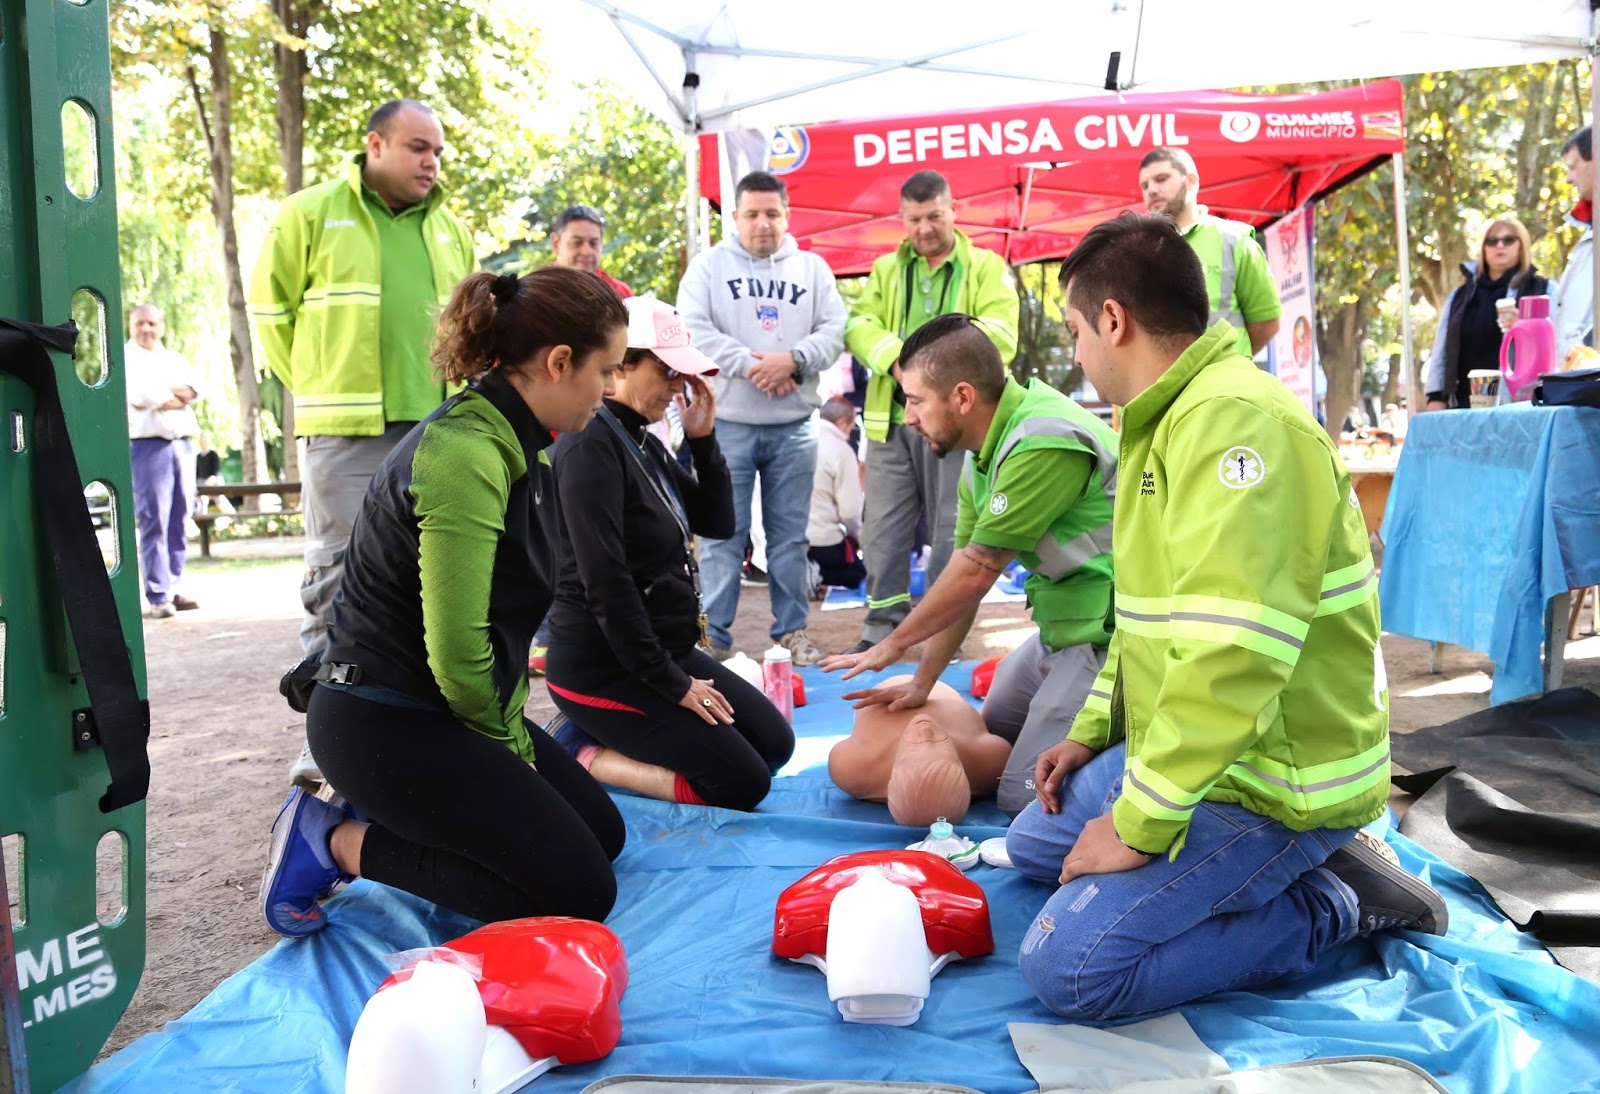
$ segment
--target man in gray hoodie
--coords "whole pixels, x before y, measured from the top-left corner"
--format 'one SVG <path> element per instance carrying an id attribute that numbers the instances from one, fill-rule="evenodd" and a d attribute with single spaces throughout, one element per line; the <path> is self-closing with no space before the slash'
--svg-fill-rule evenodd
<path id="1" fill-rule="evenodd" d="M 735 188 L 734 235 L 692 260 L 680 286 L 676 303 L 697 348 L 717 362 L 721 372 L 712 382 L 717 402 L 717 437 L 732 476 L 736 521 L 732 539 L 704 541 L 699 563 L 713 652 L 723 658 L 732 650 L 731 628 L 738 605 L 743 554 L 750 527 L 753 486 L 759 474 L 774 640 L 789 649 L 796 665 L 811 665 L 823 656 L 807 637 L 807 525 L 817 443 L 810 418 L 818 405 L 817 378 L 841 352 L 847 312 L 830 269 L 820 257 L 801 250 L 787 231 L 787 192 L 781 180 L 759 170 L 743 177 Z"/>

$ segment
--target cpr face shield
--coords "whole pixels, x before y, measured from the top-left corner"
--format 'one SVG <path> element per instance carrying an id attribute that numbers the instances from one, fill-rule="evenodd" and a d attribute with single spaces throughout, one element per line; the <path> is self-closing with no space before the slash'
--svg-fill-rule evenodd
<path id="1" fill-rule="evenodd" d="M 779 897 L 775 917 L 773 954 L 817 967 L 826 975 L 829 995 L 846 1021 L 903 1026 L 915 1023 L 929 994 L 931 978 L 952 960 L 989 954 L 994 948 L 987 903 L 981 889 L 947 861 L 922 851 L 870 851 L 837 856 L 792 885 Z"/>

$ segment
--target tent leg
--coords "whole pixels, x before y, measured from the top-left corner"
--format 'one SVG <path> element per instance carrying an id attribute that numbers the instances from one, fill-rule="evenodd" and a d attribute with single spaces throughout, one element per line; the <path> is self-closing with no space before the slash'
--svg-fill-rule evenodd
<path id="1" fill-rule="evenodd" d="M 1398 262 L 1401 293 L 1402 347 L 1401 369 L 1409 390 L 1407 414 L 1416 414 L 1424 407 L 1421 377 L 1414 365 L 1414 335 L 1410 308 L 1412 291 L 1404 161 L 1403 153 L 1393 153 L 1392 160 Z"/>
<path id="2" fill-rule="evenodd" d="M 699 185 L 699 142 L 697 134 L 691 133 L 686 137 L 684 146 L 685 184 L 684 204 L 686 261 L 694 258 L 699 251 L 701 237 L 699 223 L 700 206 Z"/>
<path id="3" fill-rule="evenodd" d="M 699 152 L 699 137 L 701 122 L 698 107 L 698 91 L 699 79 L 696 69 L 696 57 L 692 51 L 685 49 L 684 110 L 687 133 L 685 148 L 685 266 L 699 253 L 701 242 L 700 217 Z"/>
<path id="4" fill-rule="evenodd" d="M 1600 117 L 1600 51 L 1591 53 L 1591 99 L 1589 121 L 1591 125 Z M 1600 277 L 1592 277 L 1592 288 L 1594 307 L 1592 316 L 1595 321 L 1600 321 Z M 1600 176 L 1595 179 L 1595 192 L 1588 195 L 1580 195 L 1588 198 L 1596 207 L 1600 207 Z M 1600 12 L 1595 12 L 1594 25 L 1596 32 L 1600 34 Z M 1593 147 L 1591 135 L 1591 152 Z"/>

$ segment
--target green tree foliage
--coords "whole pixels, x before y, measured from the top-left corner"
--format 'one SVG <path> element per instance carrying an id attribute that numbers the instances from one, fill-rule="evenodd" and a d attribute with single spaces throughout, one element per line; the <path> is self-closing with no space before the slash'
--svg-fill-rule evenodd
<path id="1" fill-rule="evenodd" d="M 124 259 L 144 259 L 143 274 L 153 284 L 170 284 L 184 276 L 183 266 L 196 258 L 192 238 L 182 238 L 209 205 L 217 223 L 210 239 L 223 250 L 222 272 L 204 290 L 225 289 L 223 337 L 229 339 L 241 411 L 236 441 L 245 452 L 246 476 L 259 476 L 260 435 L 276 436 L 275 421 L 256 426 L 261 401 L 240 288 L 251 254 L 241 254 L 237 239 L 259 237 L 261 225 L 238 222 L 249 213 L 238 199 L 283 195 L 293 165 L 286 149 L 304 150 L 306 183 L 331 178 L 362 144 L 367 116 L 379 103 L 394 97 L 418 98 L 435 107 L 448 135 L 444 179 L 453 189 L 452 204 L 476 231 L 484 252 L 502 246 L 520 227 L 515 207 L 537 156 L 526 104 L 538 100 L 542 70 L 534 54 L 536 37 L 520 12 L 481 0 L 442 0 L 428 5 L 382 4 L 372 0 L 321 0 L 295 5 L 286 0 L 131 0 L 112 8 L 113 78 L 119 109 L 141 96 L 157 95 L 163 107 L 139 122 L 162 148 L 130 171 L 119 187 L 134 203 L 147 202 L 155 220 L 125 213 Z M 304 64 L 275 64 L 287 55 Z M 276 392 L 268 391 L 268 403 L 281 405 Z"/>
<path id="2" fill-rule="evenodd" d="M 1582 67 L 1563 62 L 1511 68 L 1423 74 L 1405 79 L 1408 141 L 1405 156 L 1408 231 L 1415 297 L 1435 312 L 1460 279 L 1459 264 L 1474 255 L 1485 229 L 1495 216 L 1514 214 L 1526 222 L 1535 239 L 1534 260 L 1549 275 L 1559 274 L 1575 232 L 1562 227 L 1562 217 L 1576 197 L 1561 179 L 1559 147 L 1568 133 L 1582 124 L 1582 105 L 1589 95 Z M 1369 362 L 1383 367 L 1400 349 L 1398 272 L 1391 172 L 1384 167 L 1334 194 L 1319 205 L 1317 216 L 1318 335 L 1323 368 L 1329 383 L 1325 417 L 1336 431 L 1369 372 Z M 1426 361 L 1432 324 L 1424 322 L 1415 343 L 1415 367 Z"/>
<path id="3" fill-rule="evenodd" d="M 683 211 L 684 177 L 683 151 L 675 132 L 611 85 L 602 83 L 586 89 L 588 104 L 569 132 L 545 143 L 537 168 L 525 186 L 524 230 L 504 253 L 489 261 L 490 267 L 521 272 L 548 264 L 552 259 L 548 230 L 557 215 L 571 204 L 588 204 L 600 210 L 607 218 L 603 268 L 641 294 L 653 292 L 664 300 L 673 300 L 685 266 L 686 242 Z"/>

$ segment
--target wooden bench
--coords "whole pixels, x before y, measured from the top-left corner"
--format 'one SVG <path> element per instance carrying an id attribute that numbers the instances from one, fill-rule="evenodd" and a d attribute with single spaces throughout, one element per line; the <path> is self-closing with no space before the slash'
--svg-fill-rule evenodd
<path id="1" fill-rule="evenodd" d="M 211 557 L 210 536 L 212 527 L 219 518 L 248 519 L 266 516 L 295 516 L 302 512 L 298 507 L 302 484 L 292 481 L 259 483 L 230 483 L 222 482 L 196 485 L 196 497 L 258 498 L 263 495 L 272 494 L 283 497 L 286 507 L 279 510 L 263 510 L 242 505 L 234 513 L 208 512 L 197 513 L 193 518 L 200 531 L 201 557 Z M 291 495 L 295 504 L 290 506 Z"/>

